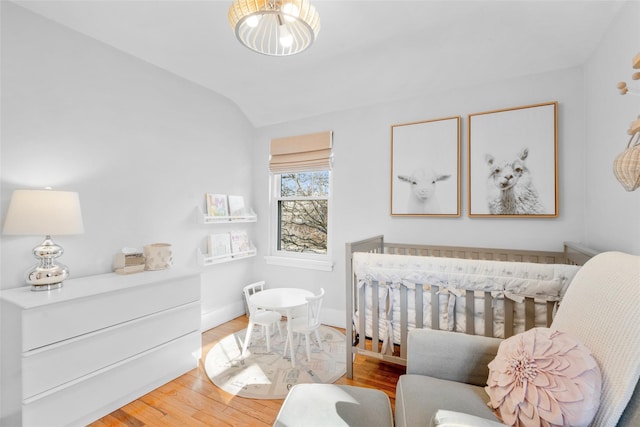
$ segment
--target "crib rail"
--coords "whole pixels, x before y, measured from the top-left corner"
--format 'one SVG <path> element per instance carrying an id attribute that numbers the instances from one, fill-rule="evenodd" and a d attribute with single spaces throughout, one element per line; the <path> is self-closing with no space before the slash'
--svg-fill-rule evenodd
<path id="1" fill-rule="evenodd" d="M 561 252 L 505 249 L 462 247 L 431 246 L 429 245 L 405 245 L 393 243 L 386 243 L 384 246 L 384 253 L 405 255 L 426 256 L 466 259 L 489 260 L 517 262 L 526 262 L 552 264 L 558 264 L 565 263 L 565 253 Z"/>

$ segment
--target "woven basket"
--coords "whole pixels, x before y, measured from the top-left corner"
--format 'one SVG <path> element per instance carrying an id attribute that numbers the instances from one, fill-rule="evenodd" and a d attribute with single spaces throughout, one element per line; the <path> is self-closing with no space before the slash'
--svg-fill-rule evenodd
<path id="1" fill-rule="evenodd" d="M 640 131 L 634 135 L 630 139 L 626 149 L 614 160 L 613 169 L 615 175 L 618 181 L 622 184 L 626 191 L 633 191 L 640 187 Z M 633 144 L 632 142 L 635 136 L 638 136 Z"/>

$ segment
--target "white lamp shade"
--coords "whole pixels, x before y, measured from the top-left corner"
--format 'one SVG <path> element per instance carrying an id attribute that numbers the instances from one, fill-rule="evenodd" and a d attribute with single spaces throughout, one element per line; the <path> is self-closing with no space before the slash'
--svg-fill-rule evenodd
<path id="1" fill-rule="evenodd" d="M 12 195 L 2 233 L 10 235 L 61 235 L 82 234 L 84 229 L 78 193 L 73 192 L 46 190 L 15 190 Z"/>

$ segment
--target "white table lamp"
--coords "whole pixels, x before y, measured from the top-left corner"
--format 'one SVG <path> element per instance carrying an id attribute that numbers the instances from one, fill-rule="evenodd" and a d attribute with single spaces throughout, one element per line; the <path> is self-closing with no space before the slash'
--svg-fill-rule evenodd
<path id="1" fill-rule="evenodd" d="M 62 287 L 62 283 L 70 275 L 67 267 L 54 261 L 64 253 L 63 248 L 53 242 L 51 235 L 63 235 L 82 234 L 84 229 L 78 193 L 73 192 L 46 190 L 15 190 L 12 195 L 4 225 L 3 233 L 9 235 L 46 235 L 44 241 L 33 249 L 34 255 L 40 262 L 26 272 L 26 280 L 33 291 L 56 289 Z"/>

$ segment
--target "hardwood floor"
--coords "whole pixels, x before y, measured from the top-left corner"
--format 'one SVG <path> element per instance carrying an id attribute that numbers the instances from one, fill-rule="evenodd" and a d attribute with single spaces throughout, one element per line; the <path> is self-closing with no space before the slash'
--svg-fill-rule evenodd
<path id="1" fill-rule="evenodd" d="M 92 427 L 143 426 L 272 426 L 283 400 L 262 400 L 237 397 L 223 391 L 209 381 L 201 362 L 197 368 L 147 394 L 91 424 Z M 406 368 L 377 360 L 356 356 L 354 368 L 354 378 L 350 380 L 343 376 L 336 383 L 380 389 L 390 397 L 393 409 L 395 406 L 395 387 L 398 377 L 404 373 Z M 203 333 L 202 338 L 202 354 L 204 358 L 209 350 L 220 340 L 230 334 L 246 327 L 248 322 L 246 316 L 242 316 Z"/>

